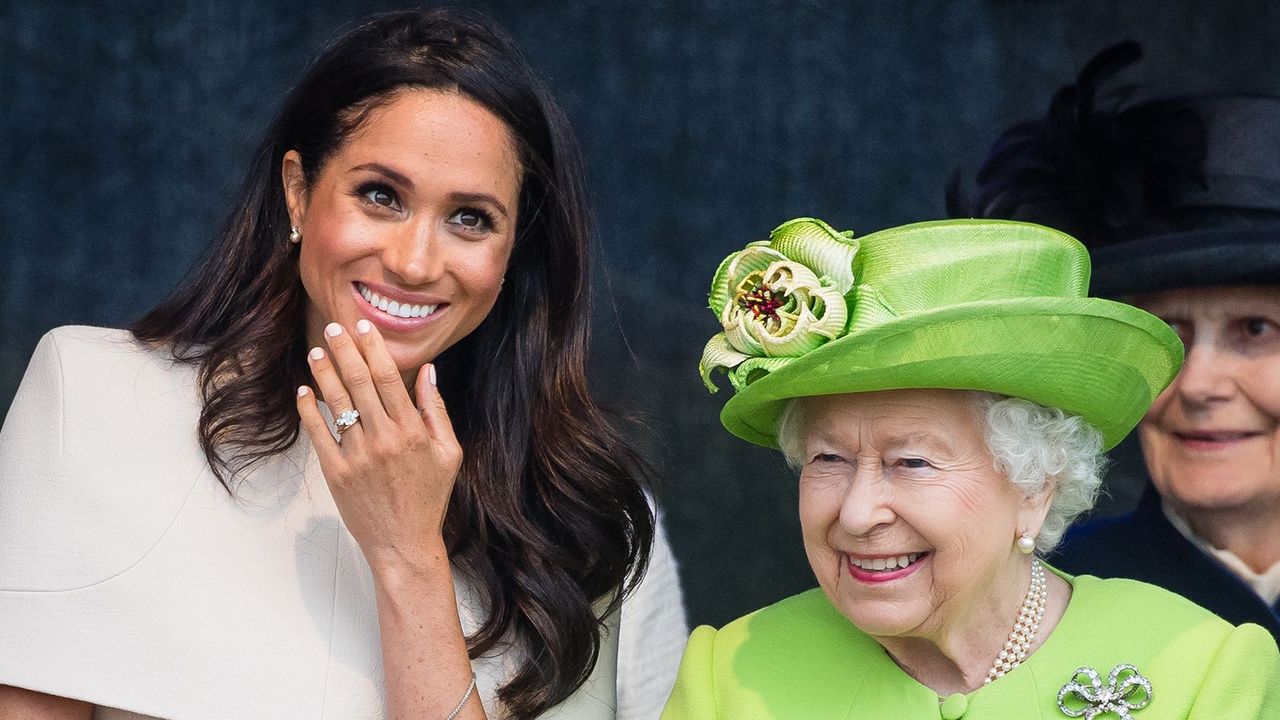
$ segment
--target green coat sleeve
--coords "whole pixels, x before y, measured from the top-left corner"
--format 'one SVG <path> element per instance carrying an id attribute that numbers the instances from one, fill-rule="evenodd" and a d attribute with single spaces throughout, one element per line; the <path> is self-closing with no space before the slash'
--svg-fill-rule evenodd
<path id="1" fill-rule="evenodd" d="M 674 688 L 661 716 L 661 720 L 702 720 L 719 717 L 716 707 L 714 683 L 712 669 L 717 631 L 709 626 L 699 626 L 690 637 L 683 655 Z"/>
<path id="2" fill-rule="evenodd" d="M 1219 720 L 1224 718 L 1269 720 L 1280 717 L 1280 658 L 1275 641 L 1267 631 L 1257 625 L 1246 624 L 1233 629 L 1219 648 L 1204 679 L 1187 720 Z"/>

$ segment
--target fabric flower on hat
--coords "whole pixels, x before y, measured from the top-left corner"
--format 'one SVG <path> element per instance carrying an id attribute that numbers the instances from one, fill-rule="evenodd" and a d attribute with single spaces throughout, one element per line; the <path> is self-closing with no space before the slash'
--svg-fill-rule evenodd
<path id="1" fill-rule="evenodd" d="M 761 375 L 771 372 L 846 332 L 849 315 L 848 297 L 854 285 L 853 263 L 859 246 L 851 231 L 839 233 L 820 220 L 803 218 L 787 222 L 775 229 L 767 241 L 754 242 L 723 260 L 714 277 L 709 297 L 710 308 L 717 314 L 724 331 L 713 336 L 706 346 L 698 369 L 710 392 L 717 392 L 710 375 L 717 370 L 724 370 L 736 392 Z"/>

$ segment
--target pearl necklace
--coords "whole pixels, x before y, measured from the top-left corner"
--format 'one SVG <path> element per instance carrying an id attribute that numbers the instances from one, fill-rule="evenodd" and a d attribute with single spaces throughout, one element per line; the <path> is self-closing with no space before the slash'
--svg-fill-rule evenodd
<path id="1" fill-rule="evenodd" d="M 1043 565 L 1034 556 L 1031 560 L 1031 578 L 1029 590 L 1020 608 L 1015 626 L 984 680 L 985 685 L 1006 674 L 1024 660 L 1035 638 L 1047 604 L 1047 585 Z"/>

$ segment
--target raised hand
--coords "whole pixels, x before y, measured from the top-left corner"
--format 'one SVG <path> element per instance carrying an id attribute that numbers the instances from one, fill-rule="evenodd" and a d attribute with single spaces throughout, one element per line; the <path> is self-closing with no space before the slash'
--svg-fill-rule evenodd
<path id="1" fill-rule="evenodd" d="M 354 336 L 335 323 L 325 327 L 328 352 L 314 347 L 308 357 L 316 385 L 336 418 L 349 409 L 359 412 L 359 420 L 335 439 L 317 406 L 316 394 L 306 387 L 299 388 L 297 401 L 303 427 L 313 441 L 324 475 L 345 524 L 360 547 L 372 570 L 377 602 L 389 717 L 485 718 L 485 712 L 475 693 L 475 681 L 457 611 L 452 573 L 442 535 L 443 522 L 462 456 L 442 399 L 435 385 L 435 369 L 429 364 L 420 369 L 415 385 L 416 407 L 378 331 L 366 320 L 359 320 Z"/>
<path id="2" fill-rule="evenodd" d="M 411 400 L 401 375 L 376 328 L 366 320 L 360 320 L 353 335 L 334 322 L 324 329 L 329 352 L 313 347 L 308 357 L 315 382 L 334 417 L 354 408 L 360 419 L 335 440 L 318 408 L 315 394 L 306 387 L 299 388 L 297 403 L 303 426 L 315 448 L 328 485 L 344 521 L 374 571 L 400 567 L 413 568 L 443 559 L 444 545 L 441 532 L 451 491 L 463 456 L 435 381 L 435 367 L 426 364 L 420 371 L 414 388 L 418 406 Z"/>

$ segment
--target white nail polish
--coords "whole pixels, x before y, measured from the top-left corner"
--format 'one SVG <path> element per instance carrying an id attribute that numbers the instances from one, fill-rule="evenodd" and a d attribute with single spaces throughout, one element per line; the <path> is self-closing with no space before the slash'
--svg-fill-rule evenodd
<path id="1" fill-rule="evenodd" d="M 370 332 L 372 328 L 371 323 L 365 319 L 361 319 L 356 324 L 357 334 L 364 335 Z"/>
<path id="2" fill-rule="evenodd" d="M 324 359 L 324 352 L 321 348 L 317 347 L 310 350 L 309 357 L 314 361 L 318 361 Z"/>
<path id="3" fill-rule="evenodd" d="M 310 393 L 309 389 L 305 386 L 300 386 L 297 391 L 298 397 L 304 397 Z"/>
<path id="4" fill-rule="evenodd" d="M 342 327 L 337 323 L 329 323 L 325 329 L 325 334 L 330 337 L 336 337 L 342 333 Z"/>
<path id="5" fill-rule="evenodd" d="M 437 379 L 436 370 L 433 363 L 432 365 L 428 365 L 428 378 L 432 386 L 437 386 Z"/>

